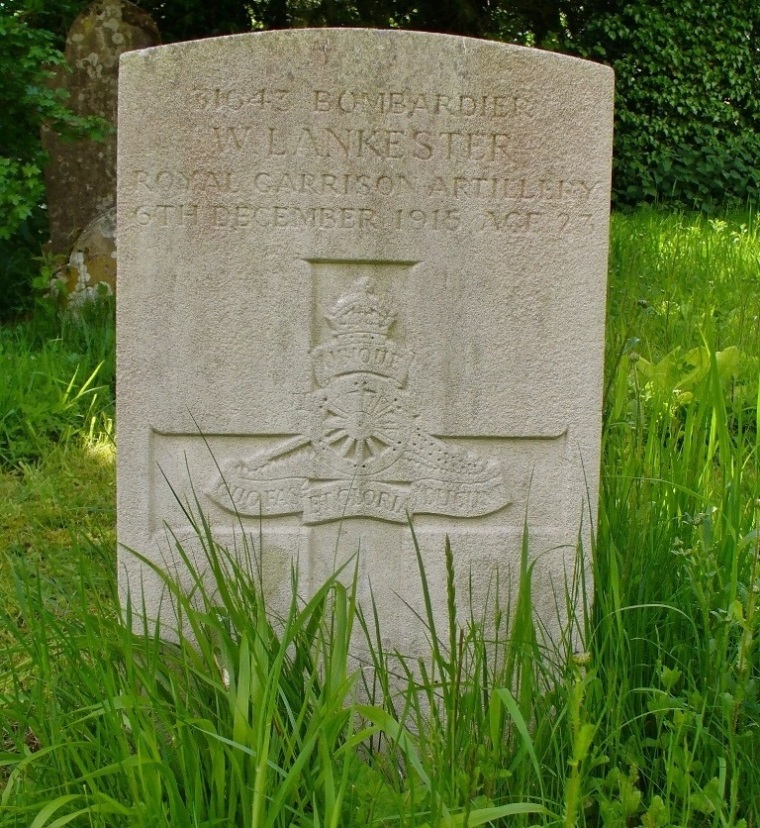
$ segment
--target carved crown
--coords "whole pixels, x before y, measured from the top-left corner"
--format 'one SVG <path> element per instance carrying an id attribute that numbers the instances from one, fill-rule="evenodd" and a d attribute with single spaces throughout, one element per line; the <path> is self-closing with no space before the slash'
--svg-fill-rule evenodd
<path id="1" fill-rule="evenodd" d="M 374 293 L 371 280 L 365 277 L 358 279 L 350 291 L 339 297 L 335 304 L 325 315 L 329 324 L 337 334 L 354 333 L 368 333 L 386 336 L 396 317 L 396 313 L 389 300 Z"/>

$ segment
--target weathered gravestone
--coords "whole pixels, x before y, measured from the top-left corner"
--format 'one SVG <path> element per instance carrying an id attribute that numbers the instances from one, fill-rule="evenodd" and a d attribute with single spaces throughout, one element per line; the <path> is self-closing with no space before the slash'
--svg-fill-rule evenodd
<path id="1" fill-rule="evenodd" d="M 359 550 L 360 597 L 374 593 L 386 638 L 402 650 L 418 651 L 423 631 L 407 605 L 423 610 L 409 518 L 413 519 L 436 607 L 445 607 L 444 536 L 451 538 L 460 596 L 472 591 L 477 610 L 494 597 L 496 568 L 503 587 L 518 574 L 524 521 L 529 525 L 537 607 L 550 627 L 575 557 L 579 526 L 586 537 L 597 506 L 613 87 L 611 69 L 565 56 L 471 39 L 406 32 L 309 30 L 257 34 L 167 46 L 122 57 L 119 122 L 118 525 L 119 543 L 171 564 L 166 525 L 187 540 L 189 525 L 175 499 L 198 498 L 221 540 L 240 546 L 240 531 L 250 532 L 262 562 L 265 591 L 275 605 L 288 597 L 290 565 L 298 566 L 303 592 L 317 586 L 337 563 Z M 124 550 L 120 562 L 124 594 L 145 589 L 149 608 L 158 607 L 161 585 Z"/>
<path id="2" fill-rule="evenodd" d="M 68 266 L 58 276 L 66 280 L 66 289 L 72 304 L 104 294 L 111 294 L 115 291 L 116 271 L 116 210 L 115 205 L 89 223 L 78 237 L 70 254 Z"/>
<path id="3" fill-rule="evenodd" d="M 59 68 L 53 83 L 69 92 L 67 104 L 78 115 L 103 117 L 115 129 L 116 123 L 119 58 L 124 52 L 156 45 L 161 41 L 156 25 L 147 13 L 126 0 L 97 0 L 78 16 L 68 32 L 65 52 L 67 68 Z M 102 141 L 82 140 L 72 142 L 61 139 L 57 134 L 43 129 L 43 142 L 51 160 L 45 172 L 52 252 L 68 254 L 82 230 L 97 217 L 115 206 L 116 192 L 116 136 L 113 132 Z"/>

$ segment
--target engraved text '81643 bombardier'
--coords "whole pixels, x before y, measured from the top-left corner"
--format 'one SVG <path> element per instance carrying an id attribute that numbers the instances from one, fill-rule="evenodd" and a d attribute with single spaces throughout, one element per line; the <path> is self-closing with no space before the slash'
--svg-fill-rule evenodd
<path id="1" fill-rule="evenodd" d="M 464 518 L 485 515 L 507 506 L 509 501 L 499 461 L 447 443 L 424 432 L 412 407 L 406 381 L 413 354 L 396 343 L 389 335 L 397 314 L 387 298 L 376 293 L 368 279 L 360 278 L 324 316 L 333 332 L 330 339 L 314 348 L 311 355 L 313 373 L 318 389 L 309 396 L 311 427 L 308 435 L 294 437 L 249 457 L 225 463 L 207 491 L 210 498 L 225 509 L 245 516 L 266 517 L 300 514 L 305 525 L 353 517 L 364 517 L 403 523 L 413 514 L 433 514 Z"/>

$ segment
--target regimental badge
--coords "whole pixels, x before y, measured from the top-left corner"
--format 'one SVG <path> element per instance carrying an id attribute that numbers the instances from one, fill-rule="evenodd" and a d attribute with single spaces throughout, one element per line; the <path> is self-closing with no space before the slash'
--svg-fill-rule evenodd
<path id="1" fill-rule="evenodd" d="M 377 294 L 370 280 L 363 277 L 324 315 L 332 333 L 330 339 L 314 348 L 310 355 L 317 390 L 308 395 L 311 433 L 280 442 L 272 448 L 226 464 L 207 489 L 208 496 L 223 509 L 245 516 L 266 517 L 301 514 L 304 525 L 360 517 L 403 523 L 416 513 L 472 518 L 498 511 L 510 503 L 500 463 L 427 434 L 413 409 L 406 383 L 413 354 L 393 341 L 391 331 L 397 315 L 388 298 Z"/>

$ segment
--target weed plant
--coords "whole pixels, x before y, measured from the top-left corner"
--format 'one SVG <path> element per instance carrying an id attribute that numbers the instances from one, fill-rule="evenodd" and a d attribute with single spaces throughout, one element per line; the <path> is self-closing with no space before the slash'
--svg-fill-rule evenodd
<path id="1" fill-rule="evenodd" d="M 218 546 L 196 503 L 189 513 L 205 553 L 190 593 L 163 576 L 186 634 L 169 643 L 141 618 L 141 605 L 128 606 L 125 626 L 117 610 L 111 541 L 73 527 L 72 561 L 58 581 L 40 555 L 6 554 L 0 570 L 3 617 L 0 639 L 0 826 L 416 826 L 603 826 L 613 828 L 756 828 L 760 823 L 760 660 L 757 649 L 760 578 L 758 423 L 760 416 L 760 237 L 752 219 L 712 222 L 656 213 L 616 216 L 613 223 L 600 518 L 593 547 L 594 601 L 580 601 L 580 623 L 554 647 L 545 646 L 532 614 L 530 536 L 525 533 L 519 593 L 512 608 L 484 619 L 468 615 L 466 596 L 454 596 L 456 548 L 440 550 L 449 590 L 449 618 L 439 629 L 427 600 L 420 611 L 432 645 L 429 658 L 415 663 L 386 650 L 372 607 L 358 608 L 350 568 L 329 580 L 310 599 L 294 597 L 286 618 L 271 619 L 260 595 L 257 562 L 266 553 L 257 537 L 235 558 Z M 76 425 L 48 429 L 48 450 L 13 465 L 15 477 L 108 434 L 106 407 L 93 412 L 85 406 L 59 414 Z M 93 323 L 81 382 L 103 358 L 99 326 Z M 357 665 L 347 654 L 357 635 L 366 639 L 370 665 Z M 584 584 L 568 584 L 568 603 Z M 3 552 L 15 539 L 0 533 Z M 6 451 L 23 453 L 14 437 Z"/>

